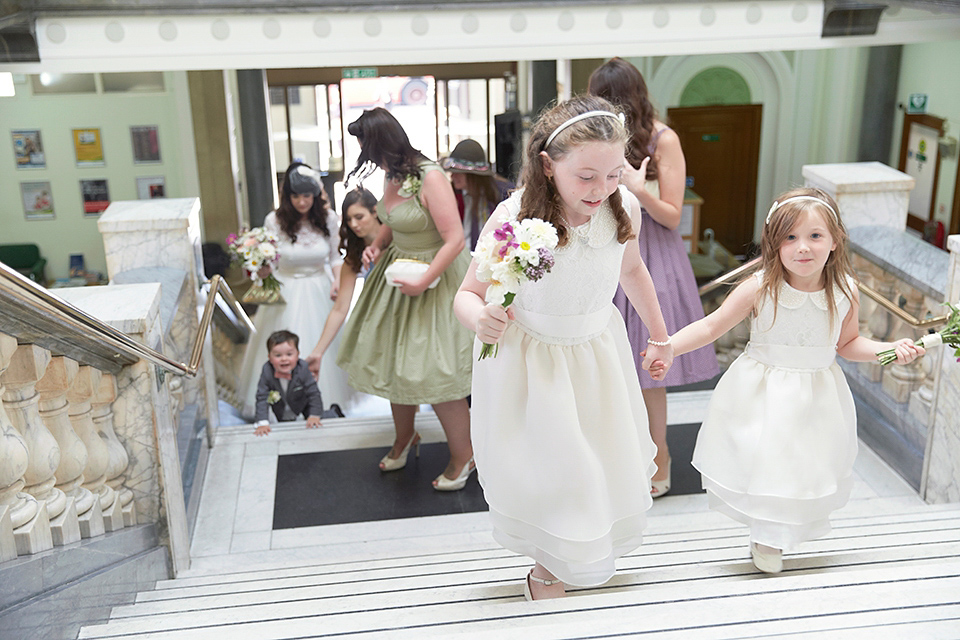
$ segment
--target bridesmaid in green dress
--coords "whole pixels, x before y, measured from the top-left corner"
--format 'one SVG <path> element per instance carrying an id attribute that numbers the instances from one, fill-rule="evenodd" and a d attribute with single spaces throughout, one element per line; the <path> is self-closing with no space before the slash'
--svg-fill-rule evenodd
<path id="1" fill-rule="evenodd" d="M 383 197 L 377 208 L 383 225 L 375 241 L 363 252 L 364 265 L 375 264 L 345 327 L 336 363 L 347 371 L 352 388 L 389 399 L 396 430 L 395 444 L 379 463 L 383 472 L 404 468 L 411 447 L 417 450 L 420 438 L 413 425 L 418 404 L 432 404 L 446 435 L 451 457 L 445 471 L 432 482 L 436 490 L 461 490 L 475 467 L 470 436 L 470 415 L 466 398 L 471 389 L 472 335 L 455 319 L 451 305 L 470 262 L 454 192 L 442 168 L 413 147 L 399 122 L 384 108 L 367 109 L 347 130 L 359 140 L 362 150 L 352 174 L 360 182 L 378 166 L 387 173 Z M 395 286 L 388 285 L 384 272 L 397 259 L 419 261 L 428 265 L 423 275 L 394 278 Z"/>

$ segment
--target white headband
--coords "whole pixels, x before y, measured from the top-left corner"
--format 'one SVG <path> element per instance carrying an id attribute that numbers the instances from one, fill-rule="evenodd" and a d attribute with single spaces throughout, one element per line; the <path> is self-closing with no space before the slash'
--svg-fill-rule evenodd
<path id="1" fill-rule="evenodd" d="M 820 198 L 813 196 L 800 195 L 788 198 L 782 202 L 775 201 L 771 207 L 766 217 L 765 224 L 769 224 L 771 217 L 776 210 L 785 204 L 794 201 L 812 201 L 817 202 L 825 206 L 833 213 L 835 220 L 840 221 L 837 213 L 831 205 L 826 201 Z"/>
<path id="2" fill-rule="evenodd" d="M 559 133 L 569 126 L 584 119 L 595 117 L 611 117 L 617 119 L 623 124 L 625 119 L 623 114 L 616 114 L 612 112 L 603 110 L 595 110 L 586 112 L 570 118 L 557 127 L 548 137 L 542 148 L 545 149 L 549 146 Z"/>

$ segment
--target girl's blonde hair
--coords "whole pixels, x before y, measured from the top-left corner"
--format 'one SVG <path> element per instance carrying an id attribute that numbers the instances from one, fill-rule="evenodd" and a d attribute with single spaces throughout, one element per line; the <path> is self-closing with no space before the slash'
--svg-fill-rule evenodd
<path id="1" fill-rule="evenodd" d="M 523 191 L 518 219 L 539 218 L 551 223 L 558 231 L 559 246 L 565 246 L 570 234 L 563 215 L 563 203 L 553 181 L 546 176 L 540 152 L 544 150 L 554 163 L 560 160 L 574 149 L 584 144 L 592 142 L 613 142 L 626 145 L 629 135 L 624 125 L 618 118 L 603 116 L 589 117 L 567 126 L 546 146 L 546 141 L 555 130 L 571 118 L 589 111 L 605 111 L 619 113 L 611 103 L 597 96 L 580 95 L 546 109 L 532 127 L 526 148 L 521 180 Z M 618 242 L 623 243 L 634 237 L 630 216 L 624 206 L 618 189 L 607 200 L 614 214 L 618 228 Z"/>
<path id="2" fill-rule="evenodd" d="M 848 235 L 839 217 L 839 208 L 832 197 L 821 189 L 803 187 L 786 191 L 776 198 L 776 203 L 786 203 L 776 207 L 769 215 L 761 236 L 762 268 L 763 272 L 758 299 L 769 295 L 774 305 L 774 320 L 781 286 L 786 280 L 786 269 L 780 260 L 779 249 L 796 224 L 801 215 L 807 211 L 816 211 L 822 219 L 836 246 L 827 259 L 822 274 L 822 284 L 825 290 L 831 329 L 837 309 L 833 290 L 839 290 L 852 304 L 854 295 L 847 277 L 857 280 L 847 252 Z M 798 197 L 804 198 L 791 201 L 787 200 Z"/>

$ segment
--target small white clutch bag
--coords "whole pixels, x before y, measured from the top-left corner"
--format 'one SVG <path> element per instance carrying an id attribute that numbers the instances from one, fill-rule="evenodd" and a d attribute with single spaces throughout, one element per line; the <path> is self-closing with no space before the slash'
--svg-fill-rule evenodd
<path id="1" fill-rule="evenodd" d="M 396 260 L 385 269 L 385 276 L 387 284 L 391 286 L 401 286 L 393 279 L 397 277 L 405 278 L 408 277 L 417 277 L 423 275 L 429 267 L 428 263 L 413 259 L 401 259 Z M 427 287 L 432 289 L 438 285 L 440 278 L 437 278 Z"/>

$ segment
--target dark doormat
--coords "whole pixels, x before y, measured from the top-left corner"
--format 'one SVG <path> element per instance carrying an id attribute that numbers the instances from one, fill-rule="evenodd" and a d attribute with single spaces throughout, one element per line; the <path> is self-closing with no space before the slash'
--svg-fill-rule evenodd
<path id="1" fill-rule="evenodd" d="M 382 474 L 377 464 L 386 451 L 385 447 L 278 456 L 278 460 L 273 529 L 280 529 L 486 511 L 487 507 L 475 473 L 471 476 L 465 488 L 458 492 L 437 492 L 430 483 L 445 467 L 449 454 L 445 443 L 422 444 L 419 460 L 411 454 L 407 466 L 399 471 Z M 690 462 L 700 424 L 668 426 L 668 438 L 672 459 L 672 479 L 670 496 L 702 492 L 699 474 Z"/>
<path id="2" fill-rule="evenodd" d="M 418 459 L 411 450 L 408 463 L 403 470 L 386 473 L 379 471 L 378 462 L 387 451 L 387 447 L 348 450 L 279 456 L 278 461 L 273 529 L 278 529 L 486 511 L 487 507 L 475 472 L 463 490 L 455 492 L 441 492 L 433 489 L 431 482 L 446 466 L 449 456 L 447 445 L 442 443 L 422 444 Z"/>
<path id="3" fill-rule="evenodd" d="M 700 426 L 699 422 L 694 424 L 668 425 L 667 432 L 667 440 L 672 461 L 671 482 L 671 490 L 666 496 L 702 493 L 701 476 L 691 462 Z"/>

